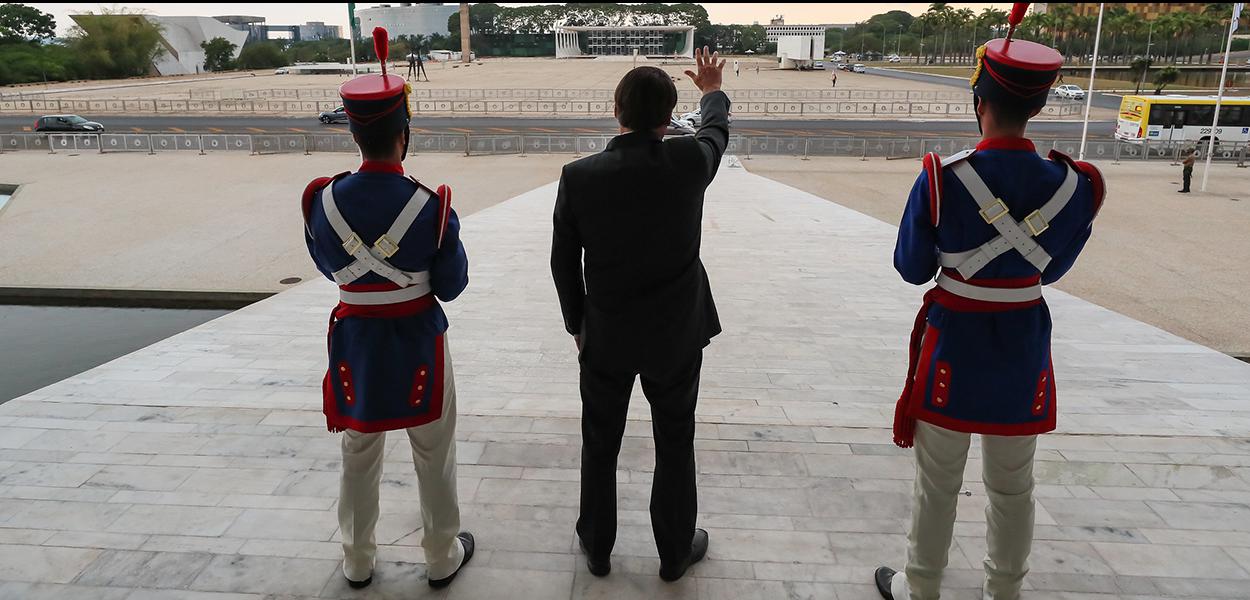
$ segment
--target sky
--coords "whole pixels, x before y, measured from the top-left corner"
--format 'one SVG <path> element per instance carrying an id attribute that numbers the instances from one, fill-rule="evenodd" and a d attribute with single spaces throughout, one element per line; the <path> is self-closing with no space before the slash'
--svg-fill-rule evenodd
<path id="1" fill-rule="evenodd" d="M 73 24 L 67 15 L 89 11 L 98 11 L 101 7 L 138 9 L 158 15 L 173 16 L 189 15 L 206 16 L 241 14 L 266 17 L 268 23 L 278 25 L 304 24 L 309 21 L 322 21 L 328 24 L 347 27 L 346 3 L 136 3 L 37 3 L 27 3 L 53 15 L 57 22 L 58 34 L 63 35 Z M 705 3 L 711 22 L 718 24 L 747 24 L 758 22 L 765 25 L 775 15 L 784 15 L 788 24 L 831 24 L 852 23 L 864 20 L 887 9 L 908 11 L 913 14 L 920 14 L 928 7 L 928 3 L 905 3 L 884 5 L 880 3 Z M 1009 8 L 1011 3 L 952 3 L 957 8 L 968 6 L 978 11 L 987 6 Z M 357 8 L 372 6 L 382 2 L 359 2 Z M 500 3 L 506 6 L 518 6 L 518 3 Z"/>

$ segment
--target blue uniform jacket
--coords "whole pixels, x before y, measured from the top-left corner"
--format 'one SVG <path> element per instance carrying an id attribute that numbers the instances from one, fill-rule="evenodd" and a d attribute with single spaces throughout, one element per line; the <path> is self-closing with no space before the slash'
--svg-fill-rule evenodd
<path id="1" fill-rule="evenodd" d="M 946 298 L 939 292 L 927 297 L 917 325 L 919 354 L 914 379 L 899 407 L 910 401 L 910 417 L 955 431 L 1000 435 L 1030 435 L 1054 430 L 1056 413 L 1054 376 L 1050 356 L 1051 317 L 1044 300 L 1008 306 Z M 1072 266 L 1087 241 L 1104 192 L 1102 178 L 1091 164 L 1079 163 L 1055 152 L 1048 160 L 1039 156 L 1031 142 L 1025 139 L 984 140 L 967 160 L 995 196 L 1004 200 L 1017 222 L 1046 203 L 1061 185 L 1070 166 L 1078 171 L 1078 185 L 1071 200 L 1036 240 L 1053 259 L 1042 273 L 1013 249 L 989 262 L 969 283 L 993 287 L 1039 278 L 1042 285 L 1058 281 Z M 954 174 L 944 166 L 940 175 L 940 200 L 931 194 L 929 174 L 922 173 L 912 188 L 901 222 L 894 257 L 895 268 L 905 280 L 918 286 L 931 282 L 939 270 L 938 252 L 956 253 L 975 249 L 999 235 L 996 229 L 982 218 L 977 204 Z"/>
<path id="2" fill-rule="evenodd" d="M 387 262 L 404 272 L 429 271 L 433 297 L 373 308 L 339 304 L 331 315 L 329 337 L 329 367 L 323 387 L 328 427 L 333 431 L 344 429 L 368 432 L 414 427 L 441 417 L 443 386 L 443 335 L 448 327 L 447 317 L 436 300 L 452 301 L 467 287 L 467 255 L 459 237 L 459 220 L 449 205 L 450 191 L 442 187 L 426 204 L 399 243 L 399 249 Z M 400 166 L 366 162 L 357 173 L 314 181 L 304 195 L 305 235 L 308 250 L 319 271 L 328 278 L 354 261 L 325 217 L 321 196 L 325 185 L 333 185 L 335 202 L 349 225 L 367 245 L 385 233 L 419 185 L 403 175 Z M 343 288 L 353 291 L 384 291 L 399 287 L 380 275 L 370 272 Z"/>

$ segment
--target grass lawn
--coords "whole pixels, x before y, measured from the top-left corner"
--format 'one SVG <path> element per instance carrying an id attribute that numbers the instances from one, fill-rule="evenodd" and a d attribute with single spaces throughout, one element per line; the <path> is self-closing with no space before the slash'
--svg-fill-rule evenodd
<path id="1" fill-rule="evenodd" d="M 883 63 L 877 66 L 913 72 L 969 78 L 973 72 L 973 68 L 965 65 L 949 66 L 920 66 L 900 64 L 888 65 Z M 1111 79 L 1095 78 L 1095 90 L 1127 90 L 1131 92 L 1135 86 L 1130 82 Z M 1064 83 L 1070 83 L 1078 85 L 1084 89 L 1089 87 L 1089 80 L 1087 76 L 1083 77 L 1065 76 Z M 1171 84 L 1165 90 L 1192 90 L 1200 88 Z M 1149 94 L 1153 92 L 1153 85 L 1148 80 L 1147 85 L 1143 86 L 1143 93 Z"/>

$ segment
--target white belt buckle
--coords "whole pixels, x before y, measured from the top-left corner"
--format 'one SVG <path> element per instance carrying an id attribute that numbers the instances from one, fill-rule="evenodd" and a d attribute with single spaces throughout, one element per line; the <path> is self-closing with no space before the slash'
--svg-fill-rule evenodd
<path id="1" fill-rule="evenodd" d="M 347 253 L 354 256 L 363 245 L 363 243 L 359 236 L 353 232 L 348 239 L 343 242 L 342 246 Z"/>
<path id="2" fill-rule="evenodd" d="M 1037 237 L 1049 228 L 1049 222 L 1041 215 L 1040 210 L 1036 210 L 1024 218 L 1024 224 L 1026 225 L 1033 237 Z"/>
<path id="3" fill-rule="evenodd" d="M 984 208 L 978 211 L 987 224 L 992 224 L 997 220 L 1009 213 L 1009 209 L 1002 199 L 996 197 L 995 202 Z"/>
<path id="4" fill-rule="evenodd" d="M 399 245 L 390 238 L 389 235 L 384 234 L 375 241 L 374 247 L 387 258 L 389 258 L 399 251 Z"/>

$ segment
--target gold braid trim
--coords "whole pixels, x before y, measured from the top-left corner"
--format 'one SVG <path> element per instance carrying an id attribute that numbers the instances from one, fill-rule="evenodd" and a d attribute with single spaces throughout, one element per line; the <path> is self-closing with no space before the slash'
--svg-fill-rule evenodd
<path id="1" fill-rule="evenodd" d="M 978 79 L 982 72 L 984 59 L 988 47 L 984 44 L 977 48 L 976 55 L 976 66 L 970 80 L 970 87 L 974 87 Z"/>
<path id="2" fill-rule="evenodd" d="M 405 81 L 404 88 L 404 103 L 405 109 L 408 117 L 411 121 L 412 116 L 410 102 L 410 95 L 412 91 L 412 87 L 409 82 Z"/>

